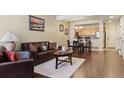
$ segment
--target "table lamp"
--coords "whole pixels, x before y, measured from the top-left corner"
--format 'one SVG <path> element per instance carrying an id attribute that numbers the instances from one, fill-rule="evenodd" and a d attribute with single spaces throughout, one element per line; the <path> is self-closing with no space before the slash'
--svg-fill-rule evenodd
<path id="1" fill-rule="evenodd" d="M 15 50 L 16 46 L 16 45 L 15 41 L 19 41 L 14 32 L 8 31 L 10 32 L 8 32 L 4 35 L 0 41 L 5 42 L 6 43 L 5 48 L 6 46 L 7 50 Z"/>

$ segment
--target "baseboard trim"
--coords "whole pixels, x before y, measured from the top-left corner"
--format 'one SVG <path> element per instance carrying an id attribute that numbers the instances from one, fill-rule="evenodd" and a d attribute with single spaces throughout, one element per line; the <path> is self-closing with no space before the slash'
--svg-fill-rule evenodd
<path id="1" fill-rule="evenodd" d="M 105 49 L 91 49 L 94 51 L 105 51 Z"/>

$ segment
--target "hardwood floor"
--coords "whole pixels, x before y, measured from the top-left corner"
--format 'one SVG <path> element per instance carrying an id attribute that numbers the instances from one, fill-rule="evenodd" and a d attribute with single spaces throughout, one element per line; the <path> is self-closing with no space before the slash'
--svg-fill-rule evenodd
<path id="1" fill-rule="evenodd" d="M 80 67 L 72 76 L 72 78 L 105 78 L 105 77 L 107 78 L 112 77 L 110 78 L 115 78 L 115 77 L 117 78 L 124 77 L 124 62 L 121 56 L 117 55 L 117 53 L 115 51 L 111 50 L 107 50 L 103 52 L 95 52 L 93 51 L 89 54 L 79 54 L 75 53 L 74 56 L 75 57 L 83 58 L 86 59 L 86 63 L 85 61 Z M 38 78 L 42 77 L 43 78 L 44 76 L 36 74 L 35 77 Z"/>
<path id="2" fill-rule="evenodd" d="M 91 54 L 79 55 L 77 54 L 73 56 L 83 58 L 87 59 L 85 60 L 87 61 L 83 64 L 81 66 L 73 75 L 72 78 L 80 78 L 84 77 L 89 78 L 100 78 L 109 77 L 107 78 L 112 77 L 110 78 L 119 77 L 117 78 L 122 77 L 124 77 L 124 62 L 121 56 L 117 55 L 117 53 L 115 51 L 111 50 L 107 50 L 103 52 L 92 52 Z"/>

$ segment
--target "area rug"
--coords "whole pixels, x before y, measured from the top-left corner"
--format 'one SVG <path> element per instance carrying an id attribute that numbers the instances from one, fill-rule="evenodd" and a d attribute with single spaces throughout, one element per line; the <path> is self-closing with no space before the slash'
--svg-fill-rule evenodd
<path id="1" fill-rule="evenodd" d="M 85 59 L 77 58 L 73 57 L 72 60 L 73 65 L 70 65 L 70 63 L 66 63 L 66 62 L 63 63 L 58 66 L 58 69 L 55 69 L 55 64 L 56 60 L 54 59 L 51 60 L 47 62 L 41 64 L 37 66 L 35 66 L 34 71 L 34 72 L 48 77 L 53 78 L 67 78 L 71 77 L 74 72 L 81 66 L 81 64 L 85 62 Z M 66 59 L 64 57 L 60 59 Z"/>

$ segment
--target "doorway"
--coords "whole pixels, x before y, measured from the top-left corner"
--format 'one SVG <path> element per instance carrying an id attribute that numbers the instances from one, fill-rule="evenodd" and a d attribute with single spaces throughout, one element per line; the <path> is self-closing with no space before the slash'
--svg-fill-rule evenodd
<path id="1" fill-rule="evenodd" d="M 110 23 L 107 23 L 106 26 L 106 48 L 113 49 L 115 49 L 116 45 L 116 36 L 117 28 L 116 30 L 117 26 L 116 28 L 116 23 L 114 22 Z"/>

